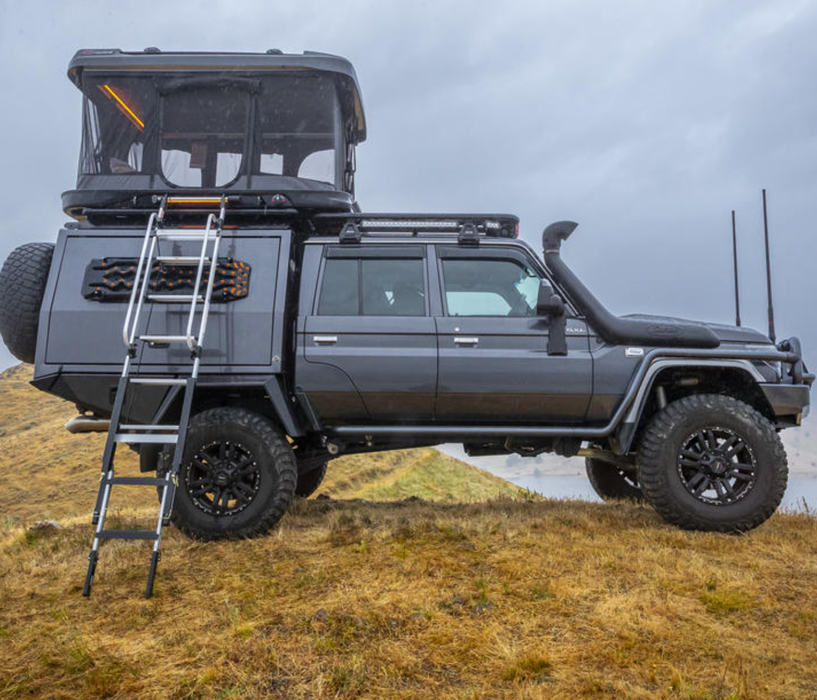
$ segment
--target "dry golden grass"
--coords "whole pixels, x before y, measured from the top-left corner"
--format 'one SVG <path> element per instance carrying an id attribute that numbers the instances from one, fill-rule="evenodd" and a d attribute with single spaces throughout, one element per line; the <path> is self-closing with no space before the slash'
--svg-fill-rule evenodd
<path id="1" fill-rule="evenodd" d="M 817 698 L 817 519 L 782 513 L 746 536 L 686 533 L 667 526 L 647 507 L 504 497 L 481 503 L 339 501 L 338 494 L 385 491 L 401 495 L 413 479 L 412 462 L 420 475 L 437 464 L 432 450 L 383 456 L 380 464 L 352 457 L 337 470 L 332 499 L 300 501 L 271 536 L 249 541 L 202 544 L 168 529 L 153 600 L 142 599 L 149 549 L 144 543 L 111 542 L 104 544 L 92 599 L 80 597 L 91 533 L 86 514 L 93 497 L 99 453 L 92 441 L 64 457 L 70 479 L 51 486 L 51 497 L 38 493 L 54 475 L 56 437 L 40 431 L 39 423 L 66 419 L 44 400 L 41 413 L 25 418 L 3 404 L 0 479 L 30 493 L 23 505 L 4 494 L 3 513 L 13 516 L 0 531 L 0 698 L 451 698 L 682 698 L 686 699 Z M 142 507 L 129 502 L 113 514 L 116 525 L 148 524 L 156 512 L 151 499 Z M 18 523 L 58 511 L 61 529 L 33 531 Z M 31 420 L 28 439 L 16 434 L 23 420 Z M 373 472 L 355 481 L 357 469 Z"/>
<path id="2" fill-rule="evenodd" d="M 817 698 L 817 521 L 806 516 L 778 515 L 759 530 L 743 537 L 686 533 L 664 526 L 648 508 L 568 502 L 499 500 L 483 504 L 456 505 L 409 502 L 381 504 L 318 499 L 300 502 L 273 535 L 252 541 L 200 544 L 168 531 L 154 599 L 141 599 L 149 550 L 143 544 L 114 542 L 103 547 L 93 598 L 80 597 L 91 527 L 75 520 L 56 531 L 5 530 L 0 545 L 0 697 L 75 698 L 579 698 Z M 122 512 L 117 520 L 128 525 L 140 513 Z"/>
<path id="3" fill-rule="evenodd" d="M 42 519 L 59 519 L 76 515 L 90 515 L 95 499 L 105 435 L 100 433 L 71 435 L 62 427 L 76 412 L 72 404 L 30 387 L 31 366 L 17 365 L 0 374 L 0 476 L 4 480 L 0 493 L 0 512 L 8 524 L 23 524 Z M 349 456 L 334 460 L 318 493 L 344 498 L 400 499 L 411 495 L 437 501 L 471 501 L 516 494 L 518 488 L 501 479 L 431 449 L 416 449 L 362 456 Z M 118 491 L 121 500 L 114 502 L 129 507 L 151 506 L 156 502 L 149 490 Z M 117 451 L 117 471 L 122 474 L 138 474 L 138 456 L 125 446 Z"/>

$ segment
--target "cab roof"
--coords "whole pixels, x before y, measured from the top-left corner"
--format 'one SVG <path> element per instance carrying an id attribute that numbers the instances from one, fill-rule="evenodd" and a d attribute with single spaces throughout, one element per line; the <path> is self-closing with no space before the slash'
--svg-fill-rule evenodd
<path id="1" fill-rule="evenodd" d="M 357 142 L 362 142 L 366 137 L 366 125 L 360 90 L 355 71 L 351 63 L 345 58 L 331 54 L 309 51 L 298 54 L 287 54 L 277 49 L 270 49 L 265 52 L 166 52 L 154 47 L 149 47 L 142 51 L 128 52 L 117 49 L 82 49 L 76 52 L 69 64 L 67 73 L 70 80 L 80 89 L 82 84 L 82 74 L 84 70 L 121 72 L 134 71 L 154 73 L 165 72 L 182 73 L 195 72 L 232 71 L 244 73 L 260 73 L 277 70 L 288 71 L 307 70 L 333 74 L 351 99 L 354 109 Z"/>

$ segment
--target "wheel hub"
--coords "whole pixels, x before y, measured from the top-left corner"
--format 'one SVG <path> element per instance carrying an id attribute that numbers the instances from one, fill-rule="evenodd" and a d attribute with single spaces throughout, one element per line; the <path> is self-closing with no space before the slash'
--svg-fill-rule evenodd
<path id="1" fill-rule="evenodd" d="M 219 517 L 234 515 L 249 506 L 256 497 L 260 484 L 260 472 L 252 452 L 240 443 L 223 440 L 210 443 L 198 449 L 184 468 L 184 485 L 194 505 L 206 513 Z"/>
<path id="2" fill-rule="evenodd" d="M 733 430 L 717 426 L 713 426 L 698 430 L 687 437 L 683 442 L 677 460 L 677 470 L 680 478 L 687 491 L 700 501 L 715 505 L 727 505 L 743 499 L 754 487 L 757 476 L 757 466 L 754 455 L 745 440 Z"/>

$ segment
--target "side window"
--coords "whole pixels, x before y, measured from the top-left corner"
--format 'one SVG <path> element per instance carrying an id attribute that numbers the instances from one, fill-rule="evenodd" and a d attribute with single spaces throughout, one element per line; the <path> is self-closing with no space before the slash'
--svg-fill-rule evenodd
<path id="1" fill-rule="evenodd" d="M 328 258 L 326 262 L 318 307 L 318 315 L 423 316 L 426 312 L 426 295 L 422 259 L 338 258 Z"/>
<path id="2" fill-rule="evenodd" d="M 490 316 L 527 317 L 536 315 L 536 305 L 540 280 L 534 271 L 514 260 L 504 259 L 468 258 L 464 259 L 444 259 L 442 263 L 446 302 L 449 316 Z"/>
<path id="3" fill-rule="evenodd" d="M 360 300 L 359 267 L 359 261 L 355 259 L 328 259 L 326 263 L 318 308 L 318 315 L 339 316 L 350 316 L 359 314 Z"/>

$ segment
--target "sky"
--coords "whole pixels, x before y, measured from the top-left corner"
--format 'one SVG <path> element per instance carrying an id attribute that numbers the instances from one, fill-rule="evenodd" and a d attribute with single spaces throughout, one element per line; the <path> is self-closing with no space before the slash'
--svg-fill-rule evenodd
<path id="1" fill-rule="evenodd" d="M 541 229 L 553 220 L 572 219 L 581 223 L 562 255 L 594 293 L 615 313 L 654 313 L 721 322 L 734 320 L 730 211 L 737 210 L 743 324 L 765 329 L 766 313 L 761 188 L 767 188 L 778 336 L 800 335 L 812 367 L 817 366 L 817 329 L 812 305 L 817 296 L 815 221 L 817 217 L 817 41 L 817 3 L 797 1 L 558 2 L 309 2 L 256 1 L 131 3 L 0 0 L 0 86 L 1 206 L 0 260 L 22 242 L 54 240 L 64 220 L 59 194 L 74 186 L 80 142 L 81 95 L 66 78 L 67 63 L 78 48 L 262 51 L 273 47 L 289 52 L 316 50 L 344 55 L 356 66 L 367 117 L 368 140 L 358 148 L 357 196 L 368 211 L 513 213 L 521 217 L 521 236 L 539 250 Z M 16 361 L 0 346 L 0 369 Z"/>

